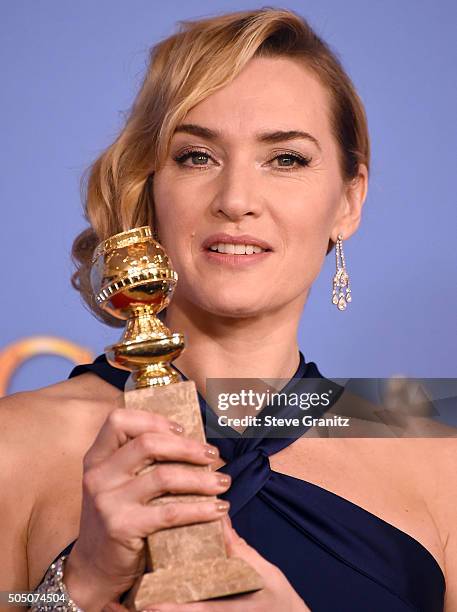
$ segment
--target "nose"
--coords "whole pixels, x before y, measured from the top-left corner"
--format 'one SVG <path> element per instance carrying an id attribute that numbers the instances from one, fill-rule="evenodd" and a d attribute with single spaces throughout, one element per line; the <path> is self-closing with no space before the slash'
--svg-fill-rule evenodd
<path id="1" fill-rule="evenodd" d="M 240 160 L 239 164 L 234 162 L 227 165 L 219 175 L 216 193 L 213 199 L 211 208 L 214 215 L 220 217 L 224 217 L 232 221 L 238 221 L 246 215 L 257 216 L 261 214 L 262 206 L 260 199 L 260 193 L 256 189 L 255 172 L 255 168 L 250 168 L 247 162 Z"/>

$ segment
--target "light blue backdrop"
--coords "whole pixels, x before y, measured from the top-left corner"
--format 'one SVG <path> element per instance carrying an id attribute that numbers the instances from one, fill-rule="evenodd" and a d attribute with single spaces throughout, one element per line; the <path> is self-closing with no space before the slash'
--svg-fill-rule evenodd
<path id="1" fill-rule="evenodd" d="M 331 377 L 388 376 L 399 373 L 423 377 L 456 377 L 457 286 L 456 281 L 456 177 L 457 39 L 455 35 L 457 5 L 454 1 L 414 0 L 323 0 L 315 1 L 283 1 L 280 5 L 300 12 L 339 53 L 367 107 L 373 150 L 373 163 L 370 188 L 360 232 L 344 245 L 347 265 L 352 280 L 353 302 L 345 313 L 340 312 L 330 303 L 332 275 L 335 269 L 334 252 L 329 257 L 311 293 L 300 328 L 300 344 L 307 360 L 315 360 L 324 374 Z M 222 12 L 263 6 L 262 2 L 207 1 L 191 2 L 140 0 L 1 0 L 0 39 L 2 69 L 1 124 L 1 316 L 0 349 L 22 337 L 44 334 L 64 337 L 97 352 L 119 336 L 119 331 L 102 326 L 84 309 L 69 283 L 71 268 L 69 253 L 74 235 L 84 227 L 79 196 L 79 177 L 90 161 L 114 139 L 142 77 L 149 46 L 172 31 L 177 20 Z M 15 376 L 10 391 L 48 384 L 66 377 L 71 365 L 63 359 L 40 357 L 27 362 Z"/>

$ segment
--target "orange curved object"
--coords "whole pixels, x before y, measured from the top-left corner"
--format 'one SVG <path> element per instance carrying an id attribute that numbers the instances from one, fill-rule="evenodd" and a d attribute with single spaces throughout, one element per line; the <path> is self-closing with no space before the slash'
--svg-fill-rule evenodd
<path id="1" fill-rule="evenodd" d="M 61 338 L 49 336 L 34 336 L 28 338 L 22 339 L 9 345 L 0 352 L 0 397 L 6 395 L 11 379 L 15 372 L 24 362 L 33 357 L 46 354 L 53 354 L 67 359 L 76 365 L 91 362 L 93 358 L 92 352 L 87 349 L 69 341 Z"/>

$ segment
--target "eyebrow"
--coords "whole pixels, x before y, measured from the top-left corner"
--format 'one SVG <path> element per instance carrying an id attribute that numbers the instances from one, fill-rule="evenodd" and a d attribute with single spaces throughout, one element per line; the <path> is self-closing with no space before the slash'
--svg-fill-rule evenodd
<path id="1" fill-rule="evenodd" d="M 299 139 L 304 139 L 310 141 L 316 145 L 319 150 L 322 150 L 319 141 L 313 136 L 307 132 L 299 130 L 277 130 L 272 132 L 261 132 L 256 135 L 258 141 L 263 143 L 272 144 L 285 141 Z M 220 132 L 195 124 L 180 124 L 175 128 L 175 133 L 185 133 L 204 138 L 208 140 L 215 140 L 221 136 Z"/>

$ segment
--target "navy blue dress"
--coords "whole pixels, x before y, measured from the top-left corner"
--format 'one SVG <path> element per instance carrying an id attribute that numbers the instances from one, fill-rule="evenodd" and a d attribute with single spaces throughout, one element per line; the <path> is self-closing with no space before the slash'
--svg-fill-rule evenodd
<path id="1" fill-rule="evenodd" d="M 436 560 L 426 548 L 411 536 L 348 500 L 317 485 L 271 470 L 268 457 L 286 447 L 306 431 L 305 425 L 291 436 L 289 431 L 284 437 L 271 437 L 267 426 L 260 434 L 247 430 L 241 434 L 231 429 L 230 437 L 222 435 L 214 413 L 199 394 L 199 399 L 208 440 L 219 447 L 221 457 L 228 463 L 219 470 L 232 475 L 232 485 L 226 494 L 219 496 L 231 502 L 230 515 L 234 529 L 266 559 L 280 568 L 296 591 L 314 612 L 439 612 L 443 610 L 445 586 L 444 576 Z M 94 363 L 74 368 L 69 378 L 88 372 L 92 372 L 123 391 L 128 373 L 110 366 L 102 354 Z M 308 378 L 316 391 L 320 381 L 333 387 L 336 399 L 345 390 L 322 376 L 314 362 L 306 362 L 300 352 L 300 364 L 294 376 L 282 391 L 290 391 L 296 383 Z M 300 407 L 273 410 L 276 416 L 300 416 Z M 268 406 L 261 411 L 264 415 L 273 409 Z M 69 553 L 74 541 L 63 552 Z"/>

